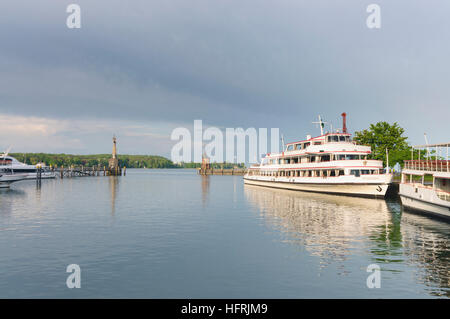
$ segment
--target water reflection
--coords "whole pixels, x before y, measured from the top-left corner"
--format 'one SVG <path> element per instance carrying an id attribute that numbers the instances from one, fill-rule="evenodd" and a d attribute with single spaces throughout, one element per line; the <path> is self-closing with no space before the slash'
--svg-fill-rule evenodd
<path id="1" fill-rule="evenodd" d="M 416 266 L 418 281 L 428 286 L 430 294 L 438 296 L 443 296 L 450 297 L 450 224 L 422 216 L 405 211 L 402 211 L 402 227 L 404 254 L 408 256 L 408 261 Z"/>
<path id="2" fill-rule="evenodd" d="M 259 212 L 269 227 L 281 231 L 286 241 L 297 245 L 311 254 L 320 258 L 321 267 L 325 267 L 329 264 L 337 263 L 342 275 L 348 273 L 346 263 L 351 257 L 361 255 L 369 257 L 373 262 L 381 265 L 383 271 L 393 274 L 402 270 L 397 265 L 407 266 L 412 265 L 418 270 L 416 280 L 430 287 L 430 293 L 436 295 L 449 296 L 450 280 L 450 228 L 448 224 L 404 212 L 398 202 L 372 199 L 339 196 L 272 189 L 245 185 L 245 197 Z"/>
<path id="3" fill-rule="evenodd" d="M 0 188 L 0 218 L 6 217 L 10 217 L 14 205 L 16 201 L 21 200 L 26 197 L 26 193 L 23 190 L 11 188 Z"/>
<path id="4" fill-rule="evenodd" d="M 109 185 L 111 197 L 111 216 L 113 217 L 115 216 L 116 204 L 116 199 L 118 191 L 119 185 L 119 177 L 117 176 L 109 176 Z"/>
<path id="5" fill-rule="evenodd" d="M 210 186 L 210 176 L 208 175 L 201 175 L 201 184 L 202 198 L 202 202 L 204 208 L 206 203 L 207 203 Z"/>

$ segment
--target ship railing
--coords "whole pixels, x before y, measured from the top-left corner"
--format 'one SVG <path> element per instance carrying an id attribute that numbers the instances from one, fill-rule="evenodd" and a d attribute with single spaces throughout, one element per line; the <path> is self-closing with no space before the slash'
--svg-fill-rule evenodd
<path id="1" fill-rule="evenodd" d="M 437 193 L 436 191 L 438 197 L 443 200 L 448 201 L 450 201 L 450 193 L 446 192 L 437 191 Z"/>
<path id="2" fill-rule="evenodd" d="M 407 169 L 422 171 L 439 172 L 450 172 L 450 160 L 405 160 L 405 163 L 404 168 Z"/>

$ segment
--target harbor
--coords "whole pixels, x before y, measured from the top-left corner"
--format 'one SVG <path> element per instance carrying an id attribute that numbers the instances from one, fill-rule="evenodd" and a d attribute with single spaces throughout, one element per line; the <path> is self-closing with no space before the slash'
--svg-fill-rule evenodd
<path id="1" fill-rule="evenodd" d="M 347 130 L 343 114 L 343 129 L 330 132 L 321 131 L 321 135 L 286 144 L 282 152 L 265 154 L 258 166 L 224 168 L 225 164 L 215 163 L 203 152 L 201 167 L 160 169 L 134 168 L 127 169 L 119 159 L 116 136 L 112 140 L 112 151 L 106 161 L 108 165 L 77 166 L 47 165 L 41 161 L 35 166 L 22 163 L 6 152 L 0 158 L 4 178 L 17 178 L 0 191 L 0 240 L 13 247 L 10 233 L 15 232 L 14 245 L 26 247 L 24 252 L 7 248 L 5 255 L 8 261 L 0 273 L 1 297 L 69 297 L 71 292 L 51 286 L 58 268 L 63 267 L 63 260 L 73 256 L 91 276 L 89 288 L 83 290 L 80 296 L 87 298 L 103 295 L 109 298 L 134 297 L 207 298 L 241 298 L 249 294 L 259 298 L 292 298 L 339 296 L 348 298 L 433 297 L 450 298 L 449 258 L 445 255 L 450 246 L 450 231 L 448 215 L 450 166 L 447 153 L 429 150 L 434 147 L 448 149 L 450 143 L 420 145 L 411 148 L 411 156 L 397 174 L 380 160 L 370 159 L 372 150 L 370 146 L 358 144 Z M 45 266 L 27 278 L 37 284 L 19 291 L 15 290 L 22 283 L 5 273 L 31 272 L 28 266 L 17 260 L 25 252 Z M 371 291 L 365 285 L 366 267 L 375 264 L 380 266 L 384 289 Z M 103 282 L 112 275 L 120 290 L 112 290 Z M 152 281 L 151 289 L 142 277 Z M 198 286 L 205 274 L 209 279 Z M 85 249 L 94 241 L 94 249 Z M 290 278 L 298 278 L 293 285 Z M 331 287 L 328 278 L 334 278 Z"/>
<path id="2" fill-rule="evenodd" d="M 257 298 L 275 298 L 332 297 L 338 294 L 344 298 L 449 297 L 449 261 L 446 253 L 450 246 L 450 236 L 448 223 L 404 210 L 398 199 L 373 199 L 265 188 L 242 184 L 242 176 L 216 175 L 199 176 L 195 169 L 128 169 L 126 176 L 111 176 L 45 179 L 39 188 L 31 181 L 17 182 L 9 189 L 0 190 L 0 239 L 3 243 L 0 296 L 4 298 L 27 297 L 70 298 L 75 292 L 78 297 L 91 298 L 101 296 L 109 298 L 133 297 L 138 298 L 239 298 L 251 295 Z M 68 263 L 78 263 L 83 271 L 82 288 L 76 291 L 65 288 L 65 270 Z M 382 289 L 371 290 L 366 287 L 366 266 L 377 262 L 381 267 Z M 24 255 L 35 262 L 30 263 L 23 260 Z"/>
<path id="3" fill-rule="evenodd" d="M 127 299 L 167 318 L 289 318 L 300 315 L 309 299 L 326 299 L 319 302 L 341 304 L 342 299 L 450 299 L 450 91 L 448 87 L 450 41 L 449 0 L 433 6 L 424 1 L 295 1 L 112 1 L 99 0 L 70 3 L 3 1 L 0 57 L 0 299 L 13 299 L 12 310 L 35 299 Z"/>

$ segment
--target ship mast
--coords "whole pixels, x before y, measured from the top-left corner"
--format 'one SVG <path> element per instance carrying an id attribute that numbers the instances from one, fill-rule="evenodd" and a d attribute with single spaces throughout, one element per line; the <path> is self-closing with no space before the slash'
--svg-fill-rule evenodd
<path id="1" fill-rule="evenodd" d="M 326 123 L 327 125 L 327 122 L 322 121 L 322 119 L 320 115 L 318 117 L 318 122 L 311 122 L 314 124 L 319 124 L 321 131 L 321 135 L 324 135 L 324 131 L 323 130 Z"/>

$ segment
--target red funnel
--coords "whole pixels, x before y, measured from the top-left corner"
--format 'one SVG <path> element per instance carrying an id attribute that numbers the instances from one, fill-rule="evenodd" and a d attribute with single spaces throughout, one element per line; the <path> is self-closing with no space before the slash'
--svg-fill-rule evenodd
<path id="1" fill-rule="evenodd" d="M 345 112 L 341 114 L 341 115 L 343 119 L 343 124 L 342 129 L 343 133 L 347 133 L 346 120 L 346 114 Z"/>

